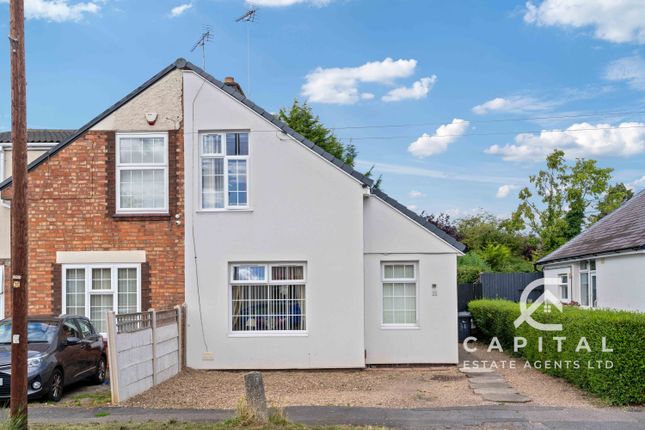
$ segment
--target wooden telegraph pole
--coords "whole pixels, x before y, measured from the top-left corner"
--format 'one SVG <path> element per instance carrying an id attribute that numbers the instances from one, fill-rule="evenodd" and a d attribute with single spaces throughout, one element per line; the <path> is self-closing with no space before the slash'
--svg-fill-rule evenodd
<path id="1" fill-rule="evenodd" d="M 10 413 L 14 428 L 27 429 L 27 354 L 28 350 L 27 327 L 27 271 L 28 267 L 27 238 L 27 155 L 26 96 L 24 25 L 24 0 L 10 0 L 10 37 L 12 118 L 12 169 L 11 234 L 11 258 L 12 276 L 11 280 L 12 314 L 11 378 L 10 387 Z"/>

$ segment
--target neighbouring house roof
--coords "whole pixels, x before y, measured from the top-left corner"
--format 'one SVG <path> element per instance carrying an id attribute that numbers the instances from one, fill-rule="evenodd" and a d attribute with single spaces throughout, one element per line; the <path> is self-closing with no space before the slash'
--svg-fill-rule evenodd
<path id="1" fill-rule="evenodd" d="M 617 209 L 594 224 L 555 251 L 539 260 L 538 264 L 554 263 L 560 261 L 637 250 L 645 250 L 645 189 Z"/>
<path id="2" fill-rule="evenodd" d="M 373 180 L 349 166 L 297 132 L 273 115 L 257 105 L 247 98 L 238 86 L 223 82 L 215 78 L 200 68 L 182 58 L 179 58 L 150 79 L 83 126 L 68 135 L 58 144 L 29 164 L 28 171 L 36 168 L 53 155 L 80 137 L 101 121 L 136 97 L 171 72 L 175 70 L 188 70 L 192 71 L 222 90 L 270 122 L 283 132 L 321 156 L 342 170 L 356 179 L 366 187 L 371 189 L 374 184 Z M 458 250 L 463 251 L 465 246 L 436 226 L 407 208 L 380 190 L 372 189 L 374 194 L 405 215 Z M 0 183 L 0 190 L 7 188 L 12 182 L 11 176 Z"/>
<path id="3" fill-rule="evenodd" d="M 74 130 L 48 129 L 28 129 L 27 134 L 27 143 L 59 143 L 65 140 L 74 134 Z M 12 141 L 11 131 L 0 132 L 0 143 L 11 143 Z"/>

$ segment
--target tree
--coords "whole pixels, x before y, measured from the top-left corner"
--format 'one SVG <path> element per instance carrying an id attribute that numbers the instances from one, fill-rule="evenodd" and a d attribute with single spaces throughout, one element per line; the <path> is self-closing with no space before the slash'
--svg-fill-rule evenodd
<path id="1" fill-rule="evenodd" d="M 634 193 L 622 183 L 618 183 L 608 188 L 604 196 L 597 204 L 596 209 L 597 213 L 591 216 L 591 221 L 595 222 L 612 212 L 624 203 L 633 197 Z"/>
<path id="2" fill-rule="evenodd" d="M 433 224 L 437 227 L 456 239 L 456 240 L 461 241 L 462 237 L 459 231 L 458 226 L 454 223 L 449 215 L 444 213 L 440 213 L 439 215 L 430 214 L 425 217 L 428 222 Z"/>
<path id="3" fill-rule="evenodd" d="M 592 222 L 590 209 L 596 207 L 600 199 L 607 192 L 613 168 L 598 168 L 596 160 L 577 159 L 573 165 L 567 164 L 562 150 L 555 150 L 546 157 L 546 170 L 540 170 L 537 174 L 530 177 L 533 191 L 526 187 L 519 192 L 520 204 L 511 219 L 511 225 L 516 229 L 528 228 L 531 232 L 540 237 L 542 244 L 541 255 L 545 254 L 555 249 L 580 232 L 584 226 Z"/>
<path id="4" fill-rule="evenodd" d="M 353 167 L 357 154 L 357 150 L 353 144 L 344 145 L 333 133 L 330 129 L 326 128 L 321 122 L 318 116 L 314 114 L 311 107 L 305 102 L 301 104 L 296 98 L 290 108 L 281 108 L 278 115 L 281 120 L 288 124 L 291 128 L 305 137 L 335 157 Z"/>

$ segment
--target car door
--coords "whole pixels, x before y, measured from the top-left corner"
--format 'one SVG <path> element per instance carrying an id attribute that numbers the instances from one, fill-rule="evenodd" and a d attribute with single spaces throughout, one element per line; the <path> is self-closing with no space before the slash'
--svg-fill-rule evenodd
<path id="1" fill-rule="evenodd" d="M 77 322 L 81 331 L 83 337 L 81 343 L 82 347 L 83 377 L 86 377 L 92 375 L 96 369 L 101 353 L 101 346 L 102 341 L 100 337 L 96 332 L 93 326 L 87 318 L 77 318 Z"/>
<path id="2" fill-rule="evenodd" d="M 83 367 L 82 360 L 82 345 L 80 342 L 73 345 L 67 345 L 67 338 L 74 337 L 80 340 L 83 338 L 79 328 L 73 319 L 66 319 L 62 321 L 61 340 L 61 349 L 59 353 L 59 361 L 63 367 L 63 371 L 66 384 L 76 381 L 78 379 Z"/>

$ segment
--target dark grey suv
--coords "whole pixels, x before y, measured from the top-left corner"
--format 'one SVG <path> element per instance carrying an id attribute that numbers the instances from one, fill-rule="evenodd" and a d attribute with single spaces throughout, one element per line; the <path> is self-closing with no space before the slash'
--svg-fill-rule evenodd
<path id="1" fill-rule="evenodd" d="M 63 315 L 59 316 L 41 316 L 28 318 L 28 398 L 45 398 L 56 402 L 60 400 L 65 386 L 78 381 L 88 379 L 97 384 L 104 383 L 106 375 L 106 353 L 102 336 L 98 334 L 88 318 L 78 316 Z M 0 320 L 0 399 L 8 399 L 10 395 L 11 371 L 11 319 Z"/>

